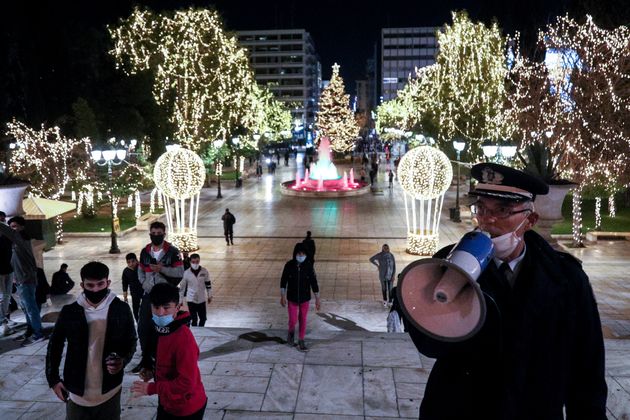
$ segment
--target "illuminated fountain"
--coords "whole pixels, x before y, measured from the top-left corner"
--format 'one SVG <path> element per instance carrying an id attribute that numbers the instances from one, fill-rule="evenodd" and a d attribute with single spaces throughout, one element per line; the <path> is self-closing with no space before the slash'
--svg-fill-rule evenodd
<path id="1" fill-rule="evenodd" d="M 339 175 L 338 171 L 331 159 L 330 141 L 327 137 L 323 137 L 320 142 L 318 149 L 318 161 L 305 170 L 305 175 L 303 179 L 300 178 L 299 171 L 296 171 L 296 179 L 286 182 L 282 184 L 282 193 L 288 195 L 318 197 L 339 197 L 364 194 L 369 191 L 369 184 L 365 182 L 355 182 L 353 168 L 348 175 L 344 170 L 343 175 Z"/>

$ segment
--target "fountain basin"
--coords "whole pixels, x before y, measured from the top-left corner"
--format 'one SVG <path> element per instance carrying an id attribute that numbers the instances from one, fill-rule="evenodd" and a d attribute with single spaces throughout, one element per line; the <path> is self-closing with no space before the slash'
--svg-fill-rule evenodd
<path id="1" fill-rule="evenodd" d="M 348 183 L 348 187 L 344 187 L 343 180 L 323 180 L 323 188 L 319 188 L 319 182 L 310 179 L 296 187 L 296 180 L 287 181 L 281 184 L 281 190 L 282 194 L 290 196 L 321 198 L 336 198 L 361 195 L 370 191 L 370 184 L 366 182 L 360 182 Z"/>

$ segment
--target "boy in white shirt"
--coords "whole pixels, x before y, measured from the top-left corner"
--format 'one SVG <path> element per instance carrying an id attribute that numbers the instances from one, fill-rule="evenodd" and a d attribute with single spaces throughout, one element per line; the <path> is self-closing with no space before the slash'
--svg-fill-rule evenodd
<path id="1" fill-rule="evenodd" d="M 200 265 L 200 255 L 195 253 L 190 256 L 190 261 L 191 267 L 185 271 L 182 280 L 179 285 L 180 289 L 180 303 L 184 304 L 186 300 L 192 321 L 191 326 L 204 326 L 206 319 L 206 300 L 209 305 L 212 300 L 212 294 L 211 283 L 208 270 Z"/>

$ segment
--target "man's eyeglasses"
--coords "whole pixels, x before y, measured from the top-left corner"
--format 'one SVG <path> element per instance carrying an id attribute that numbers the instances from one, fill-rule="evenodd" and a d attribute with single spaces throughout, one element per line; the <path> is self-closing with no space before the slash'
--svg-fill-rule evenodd
<path id="1" fill-rule="evenodd" d="M 504 219 L 516 214 L 534 211 L 529 208 L 521 210 L 516 211 L 512 210 L 514 208 L 507 206 L 500 206 L 493 209 L 489 209 L 482 204 L 478 203 L 475 203 L 470 206 L 471 214 L 483 217 L 493 217 L 497 219 Z"/>

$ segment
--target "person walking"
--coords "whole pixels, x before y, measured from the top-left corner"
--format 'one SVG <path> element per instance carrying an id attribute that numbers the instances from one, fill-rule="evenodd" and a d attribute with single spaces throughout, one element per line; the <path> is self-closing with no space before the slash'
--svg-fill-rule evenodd
<path id="1" fill-rule="evenodd" d="M 591 285 L 580 261 L 570 254 L 555 250 L 533 229 L 539 218 L 534 206 L 537 196 L 547 194 L 550 187 L 541 179 L 516 169 L 492 163 L 483 163 L 472 166 L 471 175 L 479 182 L 470 194 L 478 200 L 470 207 L 478 222 L 478 229 L 489 234 L 493 244 L 493 257 L 477 279 L 487 309 L 479 333 L 458 342 L 438 340 L 415 327 L 412 321 L 407 324 L 410 336 L 420 352 L 436 361 L 430 373 L 420 408 L 420 419 L 502 420 L 507 419 L 519 420 L 540 419 L 554 420 L 569 419 L 603 420 L 607 418 L 607 391 L 603 334 L 597 306 Z M 434 258 L 445 259 L 455 245 L 450 245 L 436 252 Z"/>
<path id="2" fill-rule="evenodd" d="M 311 289 L 314 293 L 316 298 L 316 310 L 320 311 L 321 303 L 319 293 L 319 288 L 315 272 L 312 265 L 307 259 L 307 251 L 304 243 L 297 243 L 294 248 L 293 254 L 293 258 L 286 263 L 283 270 L 280 286 L 281 290 L 281 297 L 280 304 L 284 307 L 288 305 L 288 332 L 287 341 L 289 345 L 295 345 L 295 327 L 299 318 L 298 349 L 301 351 L 309 351 L 304 341 L 306 329 L 307 317 L 311 296 Z"/>
<path id="3" fill-rule="evenodd" d="M 128 305 L 122 302 L 110 290 L 109 268 L 100 262 L 90 262 L 83 266 L 80 273 L 82 292 L 75 302 L 62 308 L 51 335 L 46 354 L 46 379 L 57 398 L 66 403 L 66 420 L 113 420 L 120 419 L 121 409 L 121 393 L 124 368 L 130 361 L 136 349 L 137 338 L 132 315 Z M 59 372 L 59 368 L 66 343 L 67 343 L 63 373 L 63 378 Z"/>
<path id="4" fill-rule="evenodd" d="M 314 264 L 314 258 L 316 251 L 316 247 L 315 242 L 312 238 L 312 234 L 311 231 L 307 231 L 305 239 L 302 242 L 305 246 L 307 254 L 307 259 L 311 262 L 309 263 Z"/>
<path id="5" fill-rule="evenodd" d="M 233 226 L 236 222 L 235 216 L 231 213 L 227 207 L 225 212 L 222 216 L 223 225 L 224 229 L 224 233 L 227 246 L 234 245 L 233 238 Z"/>
<path id="6" fill-rule="evenodd" d="M 66 263 L 62 263 L 59 271 L 53 273 L 51 284 L 50 293 L 53 295 L 59 295 L 66 294 L 74 287 L 75 283 L 70 277 L 67 272 L 68 265 Z"/>
<path id="7" fill-rule="evenodd" d="M 162 222 L 156 221 L 150 225 L 149 235 L 151 240 L 141 251 L 138 266 L 138 279 L 144 291 L 139 310 L 138 331 L 141 349 L 143 354 L 143 360 L 154 358 L 157 337 L 151 321 L 151 306 L 149 294 L 156 284 L 167 283 L 177 286 L 181 280 L 184 271 L 182 262 L 179 257 L 180 251 L 170 243 L 165 241 L 166 227 Z M 142 361 L 131 371 L 135 373 L 140 372 L 144 365 Z"/>
<path id="8" fill-rule="evenodd" d="M 389 188 L 391 189 L 393 187 L 393 183 L 394 175 L 393 170 L 390 169 L 388 174 L 389 182 Z"/>
<path id="9" fill-rule="evenodd" d="M 191 326 L 197 326 L 204 327 L 206 320 L 206 301 L 209 305 L 212 300 L 212 293 L 210 277 L 208 270 L 200 265 L 200 255 L 195 253 L 190 256 L 191 267 L 185 271 L 181 282 L 179 286 L 180 300 L 180 304 L 187 303 L 191 318 Z"/>
<path id="10" fill-rule="evenodd" d="M 137 323 L 139 320 L 139 315 L 141 302 L 143 294 L 143 289 L 138 277 L 138 261 L 135 253 L 128 253 L 125 258 L 127 265 L 122 273 L 122 278 L 123 298 L 125 303 L 128 303 L 128 291 L 130 291 L 132 300 L 132 312 Z"/>
<path id="11" fill-rule="evenodd" d="M 383 301 L 383 306 L 386 307 L 392 304 L 392 293 L 391 293 L 396 270 L 395 259 L 388 245 L 384 244 L 382 247 L 382 251 L 370 257 L 369 261 L 378 267 L 379 279 L 381 285 Z"/>
<path id="12" fill-rule="evenodd" d="M 0 235 L 0 324 L 2 324 L 2 335 L 5 336 L 11 335 L 12 331 L 9 325 L 9 317 L 10 311 L 9 307 L 11 299 L 13 283 L 12 276 L 13 270 L 11 262 L 12 256 L 12 241 L 3 235 Z M 5 224 L 6 214 L 0 210 L 0 224 Z"/>
<path id="13" fill-rule="evenodd" d="M 11 265 L 13 269 L 13 277 L 16 284 L 21 307 L 26 317 L 27 325 L 32 333 L 31 337 L 26 334 L 17 337 L 17 340 L 22 340 L 22 346 L 27 346 L 41 341 L 45 339 L 43 333 L 39 308 L 36 299 L 36 289 L 38 281 L 36 261 L 32 251 L 30 239 L 24 230 L 26 225 L 25 219 L 20 216 L 15 216 L 9 220 L 9 226 L 0 222 L 0 234 L 12 242 L 12 248 Z"/>

